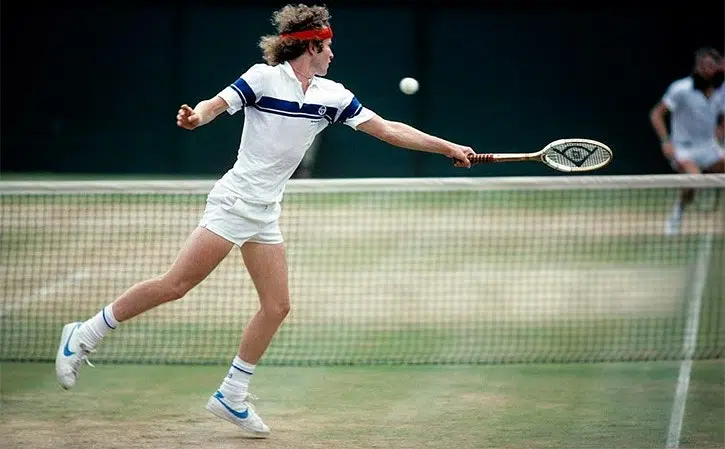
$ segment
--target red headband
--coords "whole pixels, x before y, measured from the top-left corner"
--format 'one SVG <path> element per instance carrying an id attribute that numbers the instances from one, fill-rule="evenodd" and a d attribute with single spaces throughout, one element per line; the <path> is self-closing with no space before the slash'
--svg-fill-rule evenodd
<path id="1" fill-rule="evenodd" d="M 333 33 L 331 27 L 328 26 L 323 28 L 317 29 L 294 32 L 281 34 L 280 36 L 284 38 L 290 38 L 302 40 L 309 40 L 317 38 L 323 40 L 328 39 L 333 37 Z"/>

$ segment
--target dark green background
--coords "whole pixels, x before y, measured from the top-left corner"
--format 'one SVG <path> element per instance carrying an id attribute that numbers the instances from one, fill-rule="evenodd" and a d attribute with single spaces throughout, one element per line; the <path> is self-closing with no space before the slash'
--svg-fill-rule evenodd
<path id="1" fill-rule="evenodd" d="M 642 6 L 632 2 L 531 2 L 511 0 L 507 2 L 441 3 L 328 2 L 335 32 L 334 58 L 329 77 L 346 85 L 363 103 L 386 118 L 408 122 L 428 132 L 474 147 L 478 151 L 532 151 L 559 137 L 586 137 L 606 141 L 616 152 L 615 162 L 599 174 L 632 174 L 670 172 L 648 121 L 648 112 L 672 80 L 688 75 L 694 49 L 705 44 L 723 48 L 723 2 L 688 2 L 686 7 Z M 218 92 L 252 64 L 261 61 L 257 38 L 273 31 L 269 18 L 273 10 L 285 2 L 248 2 L 242 7 L 229 2 L 109 3 L 105 5 L 75 1 L 64 5 L 2 2 L 2 171 L 219 176 L 234 164 L 243 115 L 223 116 L 211 125 L 190 133 L 175 127 L 175 113 L 181 103 L 193 104 Z M 314 171 L 314 177 L 358 177 L 544 175 L 555 173 L 540 164 L 512 164 L 456 170 L 442 157 L 398 150 L 341 124 L 325 131 Z M 414 76 L 422 82 L 419 94 L 407 97 L 398 91 L 397 83 L 404 76 Z"/>

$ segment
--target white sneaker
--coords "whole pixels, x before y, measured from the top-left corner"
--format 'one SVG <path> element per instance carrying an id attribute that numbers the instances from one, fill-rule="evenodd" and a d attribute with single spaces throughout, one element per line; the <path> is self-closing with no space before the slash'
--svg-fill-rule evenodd
<path id="1" fill-rule="evenodd" d="M 249 401 L 253 397 L 249 394 L 246 394 L 241 404 L 231 404 L 227 402 L 221 391 L 217 390 L 209 399 L 206 406 L 207 410 L 216 416 L 234 424 L 253 435 L 257 437 L 264 438 L 270 435 L 270 429 L 261 419 L 257 414 Z"/>
<path id="2" fill-rule="evenodd" d="M 82 363 L 85 362 L 89 365 L 93 366 L 88 360 L 88 356 L 93 350 L 83 343 L 79 341 L 78 331 L 83 322 L 75 322 L 64 325 L 62 332 L 55 362 L 56 372 L 58 380 L 64 389 L 69 389 L 73 387 L 77 379 L 79 370 Z"/>

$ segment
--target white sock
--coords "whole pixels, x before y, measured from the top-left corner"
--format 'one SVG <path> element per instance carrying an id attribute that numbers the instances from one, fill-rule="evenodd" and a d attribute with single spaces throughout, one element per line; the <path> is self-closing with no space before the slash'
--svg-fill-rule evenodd
<path id="1" fill-rule="evenodd" d="M 231 402 L 241 402 L 248 390 L 249 384 L 255 370 L 256 365 L 251 364 L 244 361 L 236 355 L 230 367 L 227 375 L 224 379 L 219 389 L 225 397 Z"/>
<path id="2" fill-rule="evenodd" d="M 116 328 L 119 323 L 114 316 L 111 305 L 107 305 L 93 317 L 84 322 L 79 331 L 79 338 L 93 349 L 109 331 Z"/>

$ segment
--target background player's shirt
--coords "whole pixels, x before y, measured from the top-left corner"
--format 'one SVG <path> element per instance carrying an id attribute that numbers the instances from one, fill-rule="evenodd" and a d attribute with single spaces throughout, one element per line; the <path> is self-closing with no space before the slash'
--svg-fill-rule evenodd
<path id="1" fill-rule="evenodd" d="M 702 147 L 711 147 L 716 138 L 715 131 L 718 115 L 725 112 L 725 90 L 722 85 L 708 100 L 702 91 L 695 89 L 692 77 L 686 77 L 673 82 L 668 88 L 662 99 L 671 114 L 671 139 L 675 147 L 684 149 Z"/>

